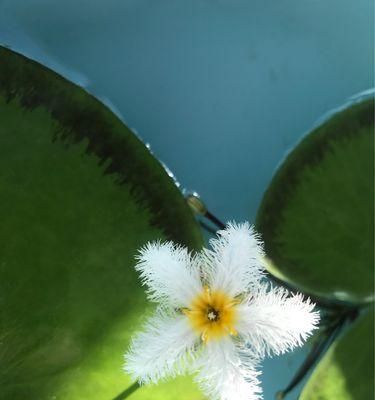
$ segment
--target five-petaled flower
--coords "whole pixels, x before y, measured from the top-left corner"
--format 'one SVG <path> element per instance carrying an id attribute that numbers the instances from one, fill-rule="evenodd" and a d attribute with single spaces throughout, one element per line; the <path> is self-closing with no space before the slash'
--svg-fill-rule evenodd
<path id="1" fill-rule="evenodd" d="M 301 294 L 292 294 L 283 288 L 276 288 L 264 282 L 264 256 L 262 242 L 249 224 L 245 223 L 240 225 L 228 224 L 225 230 L 219 231 L 218 238 L 210 240 L 211 250 L 205 249 L 193 255 L 187 249 L 169 242 L 164 243 L 156 242 L 147 244 L 140 252 L 136 269 L 140 274 L 143 283 L 146 287 L 149 300 L 159 303 L 156 314 L 147 321 L 143 331 L 137 334 L 132 341 L 129 352 L 125 356 L 125 370 L 141 383 L 156 382 L 166 377 L 186 373 L 196 373 L 196 379 L 204 392 L 212 399 L 229 400 L 253 400 L 262 398 L 257 365 L 266 355 L 281 354 L 301 345 L 317 326 L 320 317 L 310 300 L 304 301 Z"/>

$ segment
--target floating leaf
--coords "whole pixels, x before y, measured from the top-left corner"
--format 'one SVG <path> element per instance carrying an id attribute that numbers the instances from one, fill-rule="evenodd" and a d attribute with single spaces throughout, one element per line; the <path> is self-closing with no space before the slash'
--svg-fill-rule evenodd
<path id="1" fill-rule="evenodd" d="M 106 107 L 85 91 L 41 65 L 7 49 L 0 48 L 0 309 L 0 398 L 6 400 L 112 399 L 133 382 L 122 372 L 123 356 L 131 336 L 141 323 L 146 311 L 145 295 L 133 268 L 135 252 L 148 240 L 170 239 L 198 249 L 202 242 L 200 231 L 180 192 L 161 165 L 134 134 Z M 136 391 L 132 399 L 202 399 L 189 378 L 182 378 L 171 383 Z"/>
<path id="2" fill-rule="evenodd" d="M 371 99 L 354 105 L 336 114 L 307 136 L 288 156 L 277 172 L 264 196 L 257 218 L 257 227 L 263 236 L 269 258 L 269 271 L 278 278 L 298 288 L 327 300 L 341 300 L 357 303 L 373 301 L 373 205 L 374 195 L 373 186 L 374 120 L 373 111 L 375 102 Z"/>
<path id="3" fill-rule="evenodd" d="M 318 365 L 312 375 L 302 392 L 301 400 L 367 400 L 373 398 L 374 392 L 374 366 L 373 362 L 374 346 L 374 314 L 372 308 L 366 316 L 362 317 L 344 336 L 336 341 L 330 348 Z"/>

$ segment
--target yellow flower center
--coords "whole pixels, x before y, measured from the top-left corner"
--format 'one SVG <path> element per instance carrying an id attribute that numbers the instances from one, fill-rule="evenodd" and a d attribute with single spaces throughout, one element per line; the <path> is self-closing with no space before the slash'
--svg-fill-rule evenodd
<path id="1" fill-rule="evenodd" d="M 236 305 L 238 302 L 234 299 L 220 291 L 211 291 L 207 287 L 206 289 L 193 300 L 189 308 L 183 310 L 184 314 L 188 317 L 193 328 L 200 334 L 203 341 L 206 342 L 211 339 L 219 338 L 225 335 L 236 335 L 237 333 L 234 327 L 237 315 Z"/>

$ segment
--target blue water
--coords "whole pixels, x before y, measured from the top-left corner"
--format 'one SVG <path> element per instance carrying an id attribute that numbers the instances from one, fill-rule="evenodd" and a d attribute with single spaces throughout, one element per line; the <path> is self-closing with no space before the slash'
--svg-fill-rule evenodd
<path id="1" fill-rule="evenodd" d="M 212 211 L 223 220 L 254 220 L 262 195 L 282 158 L 321 115 L 345 102 L 351 96 L 373 86 L 373 2 L 366 0 L 282 0 L 55 0 L 0 0 L 0 43 L 5 44 L 45 64 L 83 86 L 112 107 L 151 147 L 154 152 L 173 172 L 184 187 L 198 192 Z M 306 349 L 264 363 L 263 379 L 265 399 L 272 399 L 275 392 L 286 385 L 303 358 Z M 298 389 L 289 398 L 297 398 Z"/>

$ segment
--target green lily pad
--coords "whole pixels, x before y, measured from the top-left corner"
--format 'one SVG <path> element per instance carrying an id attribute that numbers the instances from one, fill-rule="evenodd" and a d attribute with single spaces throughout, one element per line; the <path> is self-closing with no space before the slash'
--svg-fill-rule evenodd
<path id="1" fill-rule="evenodd" d="M 373 204 L 374 199 L 373 178 L 374 140 L 373 136 L 374 122 L 374 99 L 367 99 L 336 114 L 304 138 L 300 144 L 290 153 L 277 172 L 264 196 L 257 217 L 257 227 L 262 234 L 269 259 L 268 266 L 271 274 L 299 289 L 319 297 L 324 300 L 337 300 L 358 303 L 373 301 L 373 283 L 374 279 L 373 260 Z"/>
<path id="2" fill-rule="evenodd" d="M 201 233 L 179 190 L 164 169 L 143 144 L 112 112 L 87 92 L 48 69 L 8 49 L 0 47 L 0 331 L 0 398 L 6 400 L 112 399 L 133 383 L 122 371 L 123 355 L 128 346 L 130 337 L 140 326 L 150 307 L 133 267 L 135 254 L 138 248 L 151 239 L 171 239 L 194 249 L 202 245 Z M 132 395 L 133 400 L 156 399 L 176 399 L 202 399 L 201 395 L 188 377 L 154 387 L 140 389 Z"/>
<path id="3" fill-rule="evenodd" d="M 370 312 L 359 321 L 341 338 L 334 342 L 318 365 L 303 390 L 301 396 L 301 400 L 367 400 L 373 398 L 374 392 L 374 365 L 373 361 L 374 347 L 374 310 L 371 308 Z"/>

